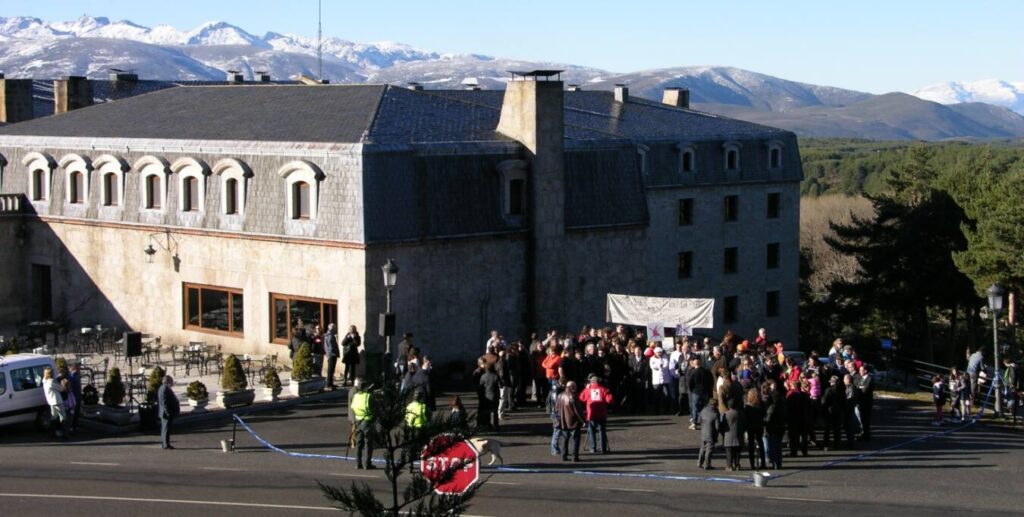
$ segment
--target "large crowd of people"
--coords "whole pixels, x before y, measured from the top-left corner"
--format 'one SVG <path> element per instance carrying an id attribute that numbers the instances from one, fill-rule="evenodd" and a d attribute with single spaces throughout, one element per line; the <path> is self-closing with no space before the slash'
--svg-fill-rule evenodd
<path id="1" fill-rule="evenodd" d="M 698 466 L 710 469 L 716 446 L 724 447 L 728 470 L 741 469 L 740 452 L 746 447 L 749 468 L 783 468 L 784 441 L 790 456 L 807 455 L 812 448 L 837 449 L 871 438 L 874 381 L 868 367 L 858 357 L 854 349 L 837 338 L 827 355 L 786 353 L 781 342 L 770 340 L 764 328 L 752 342 L 728 332 L 720 342 L 684 336 L 658 341 L 645 340 L 644 331 L 620 325 L 613 329 L 584 327 L 578 334 L 550 331 L 542 338 L 534 334 L 528 343 L 520 341 L 506 342 L 498 331 L 492 331 L 474 374 L 480 406 L 478 425 L 498 431 L 506 412 L 530 405 L 545 407 L 552 420 L 551 452 L 566 461 L 579 460 L 580 432 L 586 427 L 588 449 L 596 454 L 609 452 L 606 427 L 609 411 L 632 414 L 662 414 L 688 417 L 689 429 L 699 433 L 702 446 Z"/>

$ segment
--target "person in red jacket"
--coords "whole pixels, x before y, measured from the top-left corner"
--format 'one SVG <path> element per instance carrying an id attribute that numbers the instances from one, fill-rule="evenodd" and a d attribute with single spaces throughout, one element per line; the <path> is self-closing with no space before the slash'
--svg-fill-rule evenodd
<path id="1" fill-rule="evenodd" d="M 559 370 L 561 363 L 561 357 L 553 346 L 547 349 L 547 355 L 542 363 L 542 367 L 544 368 L 546 377 L 551 387 L 554 387 L 560 377 Z"/>
<path id="2" fill-rule="evenodd" d="M 606 427 L 608 408 L 613 402 L 613 397 L 610 391 L 600 384 L 600 378 L 596 375 L 590 375 L 589 384 L 582 390 L 578 399 L 586 405 L 586 413 L 588 436 L 589 452 L 596 452 L 600 450 L 601 455 L 609 452 Z M 596 438 L 599 432 L 600 436 L 601 448 L 597 448 Z"/>

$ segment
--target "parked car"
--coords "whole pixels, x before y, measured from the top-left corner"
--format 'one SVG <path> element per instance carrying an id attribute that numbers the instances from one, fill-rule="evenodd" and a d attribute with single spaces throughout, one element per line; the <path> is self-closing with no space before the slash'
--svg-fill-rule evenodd
<path id="1" fill-rule="evenodd" d="M 47 366 L 56 371 L 55 363 L 50 356 L 24 353 L 14 355 L 0 356 L 0 426 L 33 421 L 40 427 L 44 427 L 49 423 L 50 415 L 43 388 L 43 371 Z"/>

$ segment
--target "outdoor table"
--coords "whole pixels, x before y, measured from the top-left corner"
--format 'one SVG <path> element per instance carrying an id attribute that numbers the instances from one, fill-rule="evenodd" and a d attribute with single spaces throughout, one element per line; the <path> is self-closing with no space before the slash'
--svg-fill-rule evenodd
<path id="1" fill-rule="evenodd" d="M 186 375 L 190 375 L 191 367 L 195 366 L 202 373 L 205 360 L 205 350 L 203 347 L 191 346 L 185 352 Z"/>

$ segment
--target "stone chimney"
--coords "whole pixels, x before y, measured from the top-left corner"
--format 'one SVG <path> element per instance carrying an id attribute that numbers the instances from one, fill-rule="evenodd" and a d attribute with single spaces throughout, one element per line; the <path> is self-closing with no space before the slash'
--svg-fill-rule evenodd
<path id="1" fill-rule="evenodd" d="M 235 70 L 227 70 L 226 75 L 226 81 L 233 83 L 240 83 L 244 82 L 244 76 L 241 71 Z"/>
<path id="2" fill-rule="evenodd" d="M 422 91 L 424 88 L 422 84 L 418 82 L 410 82 L 408 83 L 409 89 L 416 91 Z"/>
<path id="3" fill-rule="evenodd" d="M 616 84 L 614 88 L 614 97 L 616 102 L 624 103 L 628 101 L 629 91 L 628 87 L 623 84 Z"/>
<path id="4" fill-rule="evenodd" d="M 317 79 L 307 75 L 303 74 L 298 74 L 297 79 L 301 84 L 306 85 L 316 85 L 329 84 L 329 80 L 325 79 Z"/>
<path id="5" fill-rule="evenodd" d="M 79 76 L 67 76 L 54 82 L 54 99 L 55 105 L 54 114 L 61 114 L 70 111 L 90 106 L 93 104 L 92 86 L 90 80 L 85 77 Z"/>
<path id="6" fill-rule="evenodd" d="M 33 110 L 32 79 L 7 79 L 0 72 L 0 122 L 7 123 L 14 123 L 33 119 Z"/>
<path id="7" fill-rule="evenodd" d="M 668 87 L 664 89 L 662 102 L 667 105 L 680 108 L 689 109 L 689 90 L 685 88 L 673 87 Z"/>
<path id="8" fill-rule="evenodd" d="M 513 72 L 512 80 L 507 83 L 497 129 L 499 133 L 519 141 L 527 150 L 528 170 L 526 174 L 527 205 L 525 214 L 529 233 L 525 260 L 527 304 L 525 328 L 564 328 L 567 323 L 565 314 L 567 286 L 567 273 L 562 255 L 565 242 L 564 111 L 563 83 L 556 78 L 561 71 L 549 70 L 538 70 L 529 72 Z"/>
<path id="9" fill-rule="evenodd" d="M 255 71 L 254 73 L 255 81 L 260 82 L 271 82 L 271 74 L 267 71 Z"/>
<path id="10" fill-rule="evenodd" d="M 111 71 L 108 77 L 110 81 L 121 82 L 137 82 L 138 78 L 137 74 L 133 73 L 126 72 L 120 71 Z"/>

